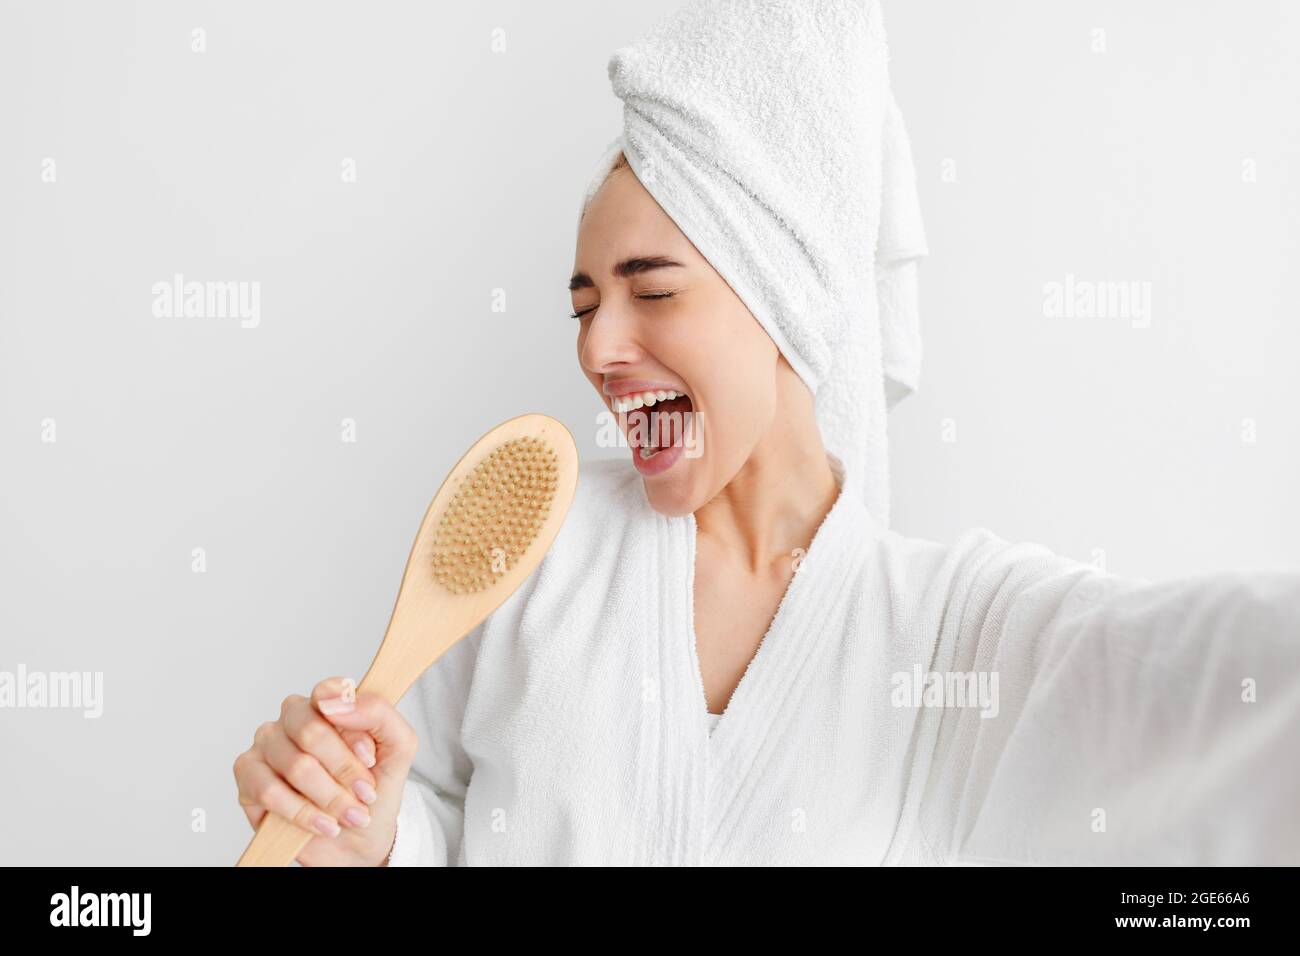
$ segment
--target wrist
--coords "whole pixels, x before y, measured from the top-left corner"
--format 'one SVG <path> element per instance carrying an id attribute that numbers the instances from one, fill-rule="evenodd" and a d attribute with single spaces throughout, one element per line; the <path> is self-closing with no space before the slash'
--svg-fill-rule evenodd
<path id="1" fill-rule="evenodd" d="M 398 825 L 394 819 L 392 839 L 388 842 L 388 849 L 383 858 L 377 865 L 380 867 L 389 867 L 393 852 L 396 846 L 397 833 Z"/>

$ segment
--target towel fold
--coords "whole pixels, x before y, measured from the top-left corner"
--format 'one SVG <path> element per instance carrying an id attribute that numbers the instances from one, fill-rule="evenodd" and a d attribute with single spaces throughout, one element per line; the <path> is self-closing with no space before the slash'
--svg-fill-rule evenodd
<path id="1" fill-rule="evenodd" d="M 607 67 L 613 90 L 624 102 L 624 129 L 605 149 L 583 197 L 582 211 L 603 182 L 620 150 L 645 188 L 743 301 L 814 395 L 816 414 L 826 448 L 844 461 L 856 492 L 882 525 L 890 518 L 886 409 L 918 386 L 921 353 L 917 306 L 916 259 L 927 253 L 909 141 L 890 83 L 886 37 L 877 0 L 700 0 L 660 21 L 645 37 L 614 52 Z"/>

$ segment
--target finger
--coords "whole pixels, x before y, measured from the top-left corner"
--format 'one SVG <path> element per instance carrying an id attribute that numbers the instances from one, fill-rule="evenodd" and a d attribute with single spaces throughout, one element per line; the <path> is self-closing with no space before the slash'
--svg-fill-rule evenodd
<path id="1" fill-rule="evenodd" d="M 359 692 L 353 702 L 342 701 L 331 704 L 328 697 L 322 701 L 324 715 L 336 729 L 364 731 L 376 742 L 376 764 L 373 770 L 375 776 L 381 778 L 395 773 L 404 777 L 418 747 L 418 738 L 413 728 L 391 703 L 379 694 L 372 692 Z"/>
<path id="2" fill-rule="evenodd" d="M 338 699 L 347 703 L 354 702 L 358 691 L 355 681 L 346 677 L 337 676 L 323 679 L 314 687 L 310 696 L 313 705 L 317 706 L 323 701 Z"/>
<path id="3" fill-rule="evenodd" d="M 250 824 L 255 830 L 266 809 L 257 804 L 245 803 L 242 797 L 244 790 L 244 779 L 250 765 L 260 759 L 254 751 L 251 749 L 238 755 L 234 763 L 234 772 L 237 788 L 237 793 L 241 796 L 240 805 Z"/>
<path id="4" fill-rule="evenodd" d="M 267 811 L 263 807 L 250 805 L 245 805 L 241 804 L 241 809 L 243 809 L 250 824 L 256 830 L 261 819 Z"/>
<path id="5" fill-rule="evenodd" d="M 341 733 L 344 740 L 352 751 L 366 768 L 374 768 L 376 761 L 376 752 L 375 743 L 368 733 L 362 731 L 342 730 Z"/>
<path id="6" fill-rule="evenodd" d="M 278 724 L 265 737 L 261 746 L 261 752 L 265 763 L 299 793 L 333 818 L 354 827 L 364 827 L 370 823 L 370 813 L 356 797 L 333 777 L 313 754 L 303 751 L 289 736 L 282 726 Z M 333 734 L 333 728 L 327 728 Z"/>
<path id="7" fill-rule="evenodd" d="M 305 830 L 327 836 L 336 836 L 342 831 L 337 822 L 319 807 L 314 805 L 293 789 L 268 765 L 260 759 L 249 760 L 240 776 L 239 801 L 246 809 L 250 807 L 260 808 L 262 812 L 257 817 L 257 823 L 266 812 L 271 812 L 283 817 Z"/>
<path id="8" fill-rule="evenodd" d="M 348 745 L 337 730 L 306 700 L 300 700 L 285 708 L 281 722 L 288 737 L 300 750 L 313 756 L 341 787 L 364 804 L 372 803 L 375 798 L 377 780 L 355 752 Z"/>
<path id="9" fill-rule="evenodd" d="M 328 717 L 330 712 L 339 713 L 354 709 L 358 690 L 351 678 L 331 677 L 322 681 L 313 689 L 311 703 L 322 716 Z M 367 769 L 373 769 L 377 762 L 377 743 L 367 732 L 350 730 L 338 727 L 349 748 Z"/>

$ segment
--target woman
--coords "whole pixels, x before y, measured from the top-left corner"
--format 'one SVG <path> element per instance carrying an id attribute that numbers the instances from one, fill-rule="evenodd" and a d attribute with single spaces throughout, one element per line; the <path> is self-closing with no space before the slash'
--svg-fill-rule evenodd
<path id="1" fill-rule="evenodd" d="M 241 801 L 254 827 L 268 809 L 321 832 L 298 857 L 304 865 L 949 863 L 954 862 L 1258 863 L 1300 861 L 1300 764 L 1288 734 L 1300 712 L 1296 624 L 1300 619 L 1300 577 L 1222 575 L 1156 586 L 1124 580 L 976 528 L 949 547 L 889 532 L 884 409 L 916 384 L 915 261 L 924 252 L 905 138 L 885 72 L 884 36 L 875 2 L 714 2 L 691 5 L 610 62 L 614 89 L 625 102 L 625 132 L 606 152 L 583 202 L 571 288 L 580 367 L 630 440 L 632 461 L 587 462 L 566 524 L 537 571 L 492 616 L 433 665 L 396 709 L 333 678 L 287 702 L 235 764 Z"/>

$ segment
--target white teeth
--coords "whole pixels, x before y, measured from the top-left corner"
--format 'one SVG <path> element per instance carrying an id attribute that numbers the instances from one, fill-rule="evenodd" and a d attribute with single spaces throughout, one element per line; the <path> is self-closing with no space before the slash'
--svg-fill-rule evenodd
<path id="1" fill-rule="evenodd" d="M 619 413 L 629 412 L 638 408 L 651 406 L 660 401 L 670 400 L 686 394 L 671 390 L 659 390 L 634 393 L 614 398 L 612 403 L 615 411 Z"/>

